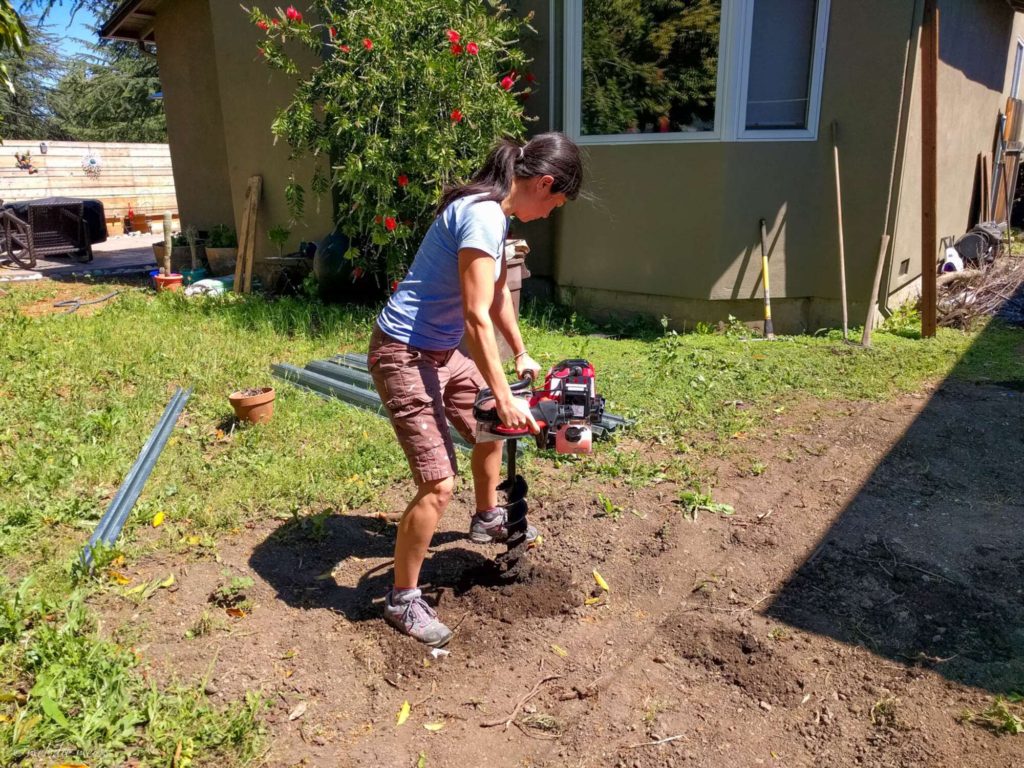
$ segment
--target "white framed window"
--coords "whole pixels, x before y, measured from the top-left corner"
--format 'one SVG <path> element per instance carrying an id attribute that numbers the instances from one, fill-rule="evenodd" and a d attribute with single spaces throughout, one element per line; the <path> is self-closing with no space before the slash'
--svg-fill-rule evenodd
<path id="1" fill-rule="evenodd" d="M 817 136 L 830 0 L 693 0 L 683 3 L 645 3 L 632 0 L 565 0 L 565 130 L 581 144 L 623 144 L 696 141 L 815 140 Z"/>
<path id="2" fill-rule="evenodd" d="M 1024 40 L 1018 39 L 1016 46 L 1016 50 L 1015 59 L 1012 77 L 1012 83 L 1010 91 L 1010 97 L 1015 99 L 1019 97 L 1019 91 L 1020 85 L 1022 64 L 1024 64 Z"/>

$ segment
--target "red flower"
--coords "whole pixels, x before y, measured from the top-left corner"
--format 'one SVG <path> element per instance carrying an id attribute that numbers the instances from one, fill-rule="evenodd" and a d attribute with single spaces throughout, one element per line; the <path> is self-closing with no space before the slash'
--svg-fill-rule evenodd
<path id="1" fill-rule="evenodd" d="M 338 46 L 340 50 L 346 53 L 350 52 L 350 48 L 347 44 L 342 44 Z"/>
<path id="2" fill-rule="evenodd" d="M 269 25 L 266 21 L 260 20 L 256 22 L 256 25 L 260 30 L 265 31 L 269 30 Z"/>
<path id="3" fill-rule="evenodd" d="M 336 28 L 332 26 L 332 27 L 329 28 L 329 34 L 331 39 L 333 39 L 337 36 L 337 32 Z"/>
<path id="4" fill-rule="evenodd" d="M 457 123 L 462 121 L 463 115 L 459 109 L 454 109 L 451 113 L 450 117 L 451 121 Z"/>
<path id="5" fill-rule="evenodd" d="M 353 280 L 357 280 L 363 276 L 364 272 L 363 268 L 357 265 L 352 272 Z"/>
<path id="6" fill-rule="evenodd" d="M 291 5 L 286 10 L 286 16 L 288 20 L 295 22 L 301 22 L 303 17 L 301 13 Z"/>
<path id="7" fill-rule="evenodd" d="M 386 229 L 390 232 L 395 230 L 397 226 L 397 220 L 393 217 L 389 216 L 384 219 L 384 225 Z"/>
<path id="8" fill-rule="evenodd" d="M 500 82 L 501 86 L 504 90 L 509 91 L 513 86 L 515 82 L 513 78 L 509 76 L 505 76 Z"/>
<path id="9" fill-rule="evenodd" d="M 462 46 L 457 43 L 452 43 L 451 48 L 450 47 L 451 52 L 454 56 L 458 56 L 462 54 L 463 50 Z"/>
<path id="10" fill-rule="evenodd" d="M 404 174 L 398 176 L 397 182 L 400 187 L 404 187 L 408 185 L 409 181 L 408 177 Z"/>
<path id="11" fill-rule="evenodd" d="M 456 43 L 460 41 L 461 37 L 460 33 L 453 29 L 448 29 L 446 33 L 448 40 L 452 43 Z"/>
<path id="12" fill-rule="evenodd" d="M 526 80 L 530 83 L 534 83 L 537 79 L 535 75 L 531 72 L 530 72 L 526 74 Z"/>
<path id="13" fill-rule="evenodd" d="M 466 52 L 471 55 L 478 55 L 479 49 L 479 45 L 475 42 L 469 42 L 466 47 Z"/>
<path id="14" fill-rule="evenodd" d="M 374 44 L 373 44 L 372 40 L 368 38 L 364 38 L 362 42 L 365 49 L 368 51 L 372 50 Z"/>
<path id="15" fill-rule="evenodd" d="M 398 280 L 394 280 L 391 285 L 391 291 L 392 293 L 396 291 L 399 285 L 399 281 Z"/>
<path id="16" fill-rule="evenodd" d="M 273 19 L 271 19 L 271 24 L 275 26 L 278 26 L 279 24 L 279 20 L 275 18 Z"/>
<path id="17" fill-rule="evenodd" d="M 376 215 L 374 219 L 375 223 L 379 224 L 382 222 L 382 218 L 380 215 Z"/>

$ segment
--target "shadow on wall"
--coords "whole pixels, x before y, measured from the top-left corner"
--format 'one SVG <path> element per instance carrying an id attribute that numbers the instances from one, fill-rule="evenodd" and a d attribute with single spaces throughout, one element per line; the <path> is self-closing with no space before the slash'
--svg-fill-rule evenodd
<path id="1" fill-rule="evenodd" d="M 940 386 L 917 420 L 882 461 L 820 545 L 776 597 L 766 614 L 802 629 L 861 646 L 903 664 L 925 666 L 949 679 L 996 693 L 1024 692 L 1024 498 L 1020 491 L 1024 467 L 1024 373 L 1011 380 L 970 383 L 955 380 L 955 375 Z M 1007 355 L 1006 339 L 996 345 L 994 337 L 1007 331 L 989 327 L 957 366 L 977 379 L 998 354 Z M 1024 288 L 1015 299 L 1024 301 Z"/>
<path id="2" fill-rule="evenodd" d="M 753 224 L 754 244 L 745 248 L 736 275 L 730 298 L 734 300 L 746 299 L 753 300 L 763 300 L 762 244 L 760 238 L 759 220 Z M 774 219 L 766 218 L 764 223 L 766 228 L 764 249 L 767 253 L 770 268 L 775 253 L 780 250 L 779 243 L 787 223 L 786 205 L 782 205 Z M 741 296 L 742 286 L 747 278 L 748 270 L 752 270 L 754 279 L 747 296 Z M 780 291 L 777 286 L 774 291 Z M 784 258 L 781 254 L 778 258 Z"/>
<path id="3" fill-rule="evenodd" d="M 1012 35 L 1014 12 L 1007 3 L 984 3 L 973 0 L 962 0 L 958 3 L 940 2 L 939 57 L 941 62 L 959 71 L 965 77 L 998 93 L 1003 91 L 1006 68 L 1006 58 Z"/>

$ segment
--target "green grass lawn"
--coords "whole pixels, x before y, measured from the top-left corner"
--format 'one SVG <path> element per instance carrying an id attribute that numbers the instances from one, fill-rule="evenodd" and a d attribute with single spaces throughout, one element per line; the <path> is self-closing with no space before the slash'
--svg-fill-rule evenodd
<path id="1" fill-rule="evenodd" d="M 51 297 L 55 288 L 40 284 L 14 288 L 0 303 L 0 556 L 5 565 L 0 580 L 0 765 L 66 748 L 95 766 L 118 765 L 132 757 L 147 765 L 167 765 L 179 745 L 199 763 L 244 764 L 258 754 L 259 702 L 255 697 L 221 709 L 204 699 L 201 680 L 159 690 L 143 681 L 131 651 L 99 638 L 86 598 L 114 586 L 102 570 L 88 578 L 75 569 L 76 558 L 178 385 L 195 389 L 126 526 L 119 546 L 130 560 L 149 548 L 199 554 L 215 552 L 218 535 L 250 519 L 380 509 L 382 491 L 405 479 L 407 470 L 386 420 L 278 383 L 277 412 L 269 424 L 231 430 L 227 395 L 235 389 L 271 385 L 271 362 L 304 363 L 343 351 L 364 351 L 373 315 L 369 310 L 254 297 L 195 300 L 120 286 L 95 285 L 96 296 L 118 287 L 121 295 L 90 316 L 55 314 L 26 318 L 19 308 Z M 630 436 L 663 445 L 672 460 L 656 470 L 624 451 L 601 449 L 574 471 L 607 473 L 641 485 L 657 472 L 687 479 L 692 453 L 722 446 L 731 434 L 753 428 L 798 398 L 882 399 L 948 375 L 989 381 L 1024 380 L 1024 331 L 993 324 L 969 334 L 945 330 L 928 342 L 882 331 L 869 352 L 844 344 L 834 335 L 753 342 L 737 327 L 726 333 L 674 335 L 654 326 L 599 328 L 551 306 L 529 306 L 522 326 L 531 353 L 545 366 L 568 356 L 592 360 L 610 411 L 637 420 Z M 137 537 L 159 511 L 165 520 L 155 536 Z"/>

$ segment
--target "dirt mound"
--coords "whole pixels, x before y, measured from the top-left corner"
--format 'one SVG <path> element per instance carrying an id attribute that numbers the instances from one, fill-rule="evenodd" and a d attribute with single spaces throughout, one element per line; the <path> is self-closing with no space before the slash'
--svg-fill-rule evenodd
<path id="1" fill-rule="evenodd" d="M 762 701 L 772 706 L 798 704 L 802 694 L 798 674 L 787 661 L 784 653 L 778 651 L 766 640 L 759 638 L 751 630 L 727 626 L 699 618 L 692 621 L 667 623 L 660 629 L 678 656 L 703 668 L 727 683 L 735 686 L 760 707 Z"/>

